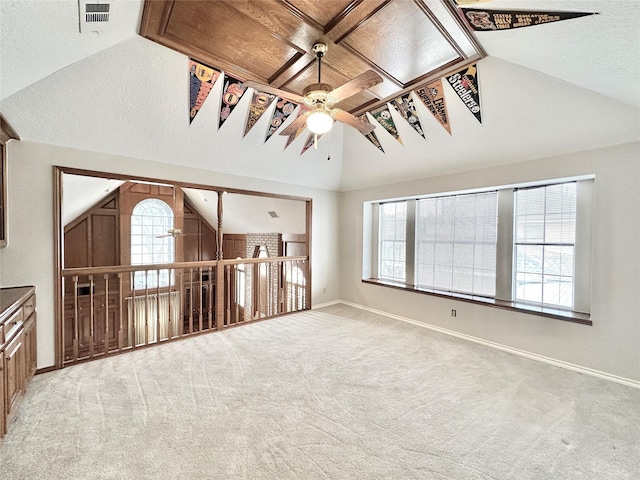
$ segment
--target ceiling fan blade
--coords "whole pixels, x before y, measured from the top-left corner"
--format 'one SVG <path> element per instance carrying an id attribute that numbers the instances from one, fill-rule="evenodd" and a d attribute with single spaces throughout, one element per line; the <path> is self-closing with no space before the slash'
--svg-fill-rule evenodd
<path id="1" fill-rule="evenodd" d="M 278 96 L 292 101 L 296 103 L 302 103 L 303 97 L 297 94 L 266 85 L 256 82 L 251 81 L 243 82 L 243 86 L 252 88 L 257 91 L 267 93 L 273 94 Z"/>
<path id="2" fill-rule="evenodd" d="M 356 117 L 348 112 L 340 109 L 334 109 L 332 113 L 335 119 L 353 127 L 360 131 L 362 134 L 366 135 L 372 132 L 376 127 L 370 123 L 364 122 L 360 120 Z"/>
<path id="3" fill-rule="evenodd" d="M 163 238 L 170 237 L 173 235 L 171 234 L 167 234 L 163 235 L 158 235 L 154 237 L 156 238 Z"/>
<path id="4" fill-rule="evenodd" d="M 284 129 L 280 133 L 280 135 L 287 136 L 291 135 L 297 132 L 297 131 L 302 125 L 306 123 L 307 118 L 307 114 L 302 113 L 290 124 Z"/>
<path id="5" fill-rule="evenodd" d="M 367 89 L 380 83 L 383 81 L 382 77 L 373 70 L 370 70 L 356 77 L 352 80 L 335 89 L 328 94 L 328 97 L 331 98 L 332 103 L 337 103 L 358 93 L 363 90 Z"/>

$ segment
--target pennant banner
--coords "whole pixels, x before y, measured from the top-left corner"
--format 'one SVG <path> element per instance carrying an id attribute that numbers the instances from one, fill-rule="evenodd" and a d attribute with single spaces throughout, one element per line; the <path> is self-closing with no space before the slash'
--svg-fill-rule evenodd
<path id="1" fill-rule="evenodd" d="M 300 155 L 304 154 L 308 149 L 316 143 L 316 141 L 320 139 L 323 135 L 324 134 L 321 134 L 317 135 L 317 140 L 315 137 L 316 134 L 312 133 L 311 132 L 308 136 L 302 149 Z"/>
<path id="2" fill-rule="evenodd" d="M 460 8 L 464 18 L 472 29 L 476 31 L 504 30 L 525 27 L 554 22 L 587 16 L 597 14 L 593 12 L 545 12 L 541 13 L 530 11 L 514 11 L 486 10 L 467 8 Z"/>
<path id="3" fill-rule="evenodd" d="M 481 124 L 482 122 L 481 117 L 480 100 L 477 75 L 477 64 L 474 64 L 448 77 L 447 80 L 458 96 Z"/>
<path id="4" fill-rule="evenodd" d="M 222 99 L 220 111 L 218 128 L 220 128 L 224 122 L 228 119 L 231 113 L 238 103 L 240 99 L 246 90 L 242 81 L 226 74 L 224 74 L 224 87 L 222 93 Z"/>
<path id="5" fill-rule="evenodd" d="M 193 60 L 189 58 L 190 86 L 190 123 L 192 122 L 209 94 L 221 72 L 213 68 Z"/>
<path id="6" fill-rule="evenodd" d="M 286 120 L 289 115 L 295 110 L 297 104 L 288 100 L 280 98 L 277 103 L 274 111 L 272 115 L 265 139 L 265 143 L 271 137 Z"/>
<path id="7" fill-rule="evenodd" d="M 306 126 L 306 122 L 304 122 L 298 127 L 297 131 L 290 135 L 289 136 L 285 145 L 284 150 L 296 139 L 305 128 Z M 298 111 L 296 118 L 300 116 L 306 110 L 301 107 Z"/>
<path id="8" fill-rule="evenodd" d="M 451 136 L 451 131 L 441 79 L 439 79 L 416 89 L 414 93 L 424 104 L 427 108 L 447 131 Z"/>
<path id="9" fill-rule="evenodd" d="M 397 140 L 402 144 L 402 142 L 387 104 L 384 104 L 369 112 L 376 120 L 381 125 Z"/>
<path id="10" fill-rule="evenodd" d="M 257 91 L 254 91 L 249 109 L 243 137 L 247 134 L 252 127 L 256 124 L 259 119 L 265 112 L 277 96 Z"/>
<path id="11" fill-rule="evenodd" d="M 375 133 L 375 131 L 373 131 L 368 134 L 364 135 L 374 146 L 384 153 L 384 151 Z M 370 122 L 366 114 L 366 113 L 359 116 L 357 118 L 363 122 L 370 124 Z"/>
<path id="12" fill-rule="evenodd" d="M 395 108 L 416 131 L 420 135 L 425 138 L 413 100 L 410 96 L 410 92 L 409 92 L 391 101 Z"/>

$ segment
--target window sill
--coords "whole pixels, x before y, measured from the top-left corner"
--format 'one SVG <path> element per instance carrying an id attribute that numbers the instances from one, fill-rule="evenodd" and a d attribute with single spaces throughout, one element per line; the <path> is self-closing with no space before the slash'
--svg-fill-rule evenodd
<path id="1" fill-rule="evenodd" d="M 430 289 L 424 289 L 398 282 L 384 281 L 377 279 L 362 279 L 362 282 L 375 285 L 399 289 L 412 292 L 440 297 L 450 298 L 455 300 L 478 304 L 540 316 L 587 325 L 593 325 L 589 314 L 550 308 L 507 301 L 490 298 L 443 291 Z"/>

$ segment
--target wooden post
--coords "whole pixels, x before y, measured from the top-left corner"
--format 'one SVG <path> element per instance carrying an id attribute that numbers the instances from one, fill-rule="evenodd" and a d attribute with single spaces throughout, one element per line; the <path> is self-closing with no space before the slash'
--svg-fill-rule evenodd
<path id="1" fill-rule="evenodd" d="M 217 206 L 217 234 L 216 238 L 217 242 L 216 257 L 217 260 L 223 260 L 223 253 L 222 249 L 223 245 L 223 202 L 222 197 L 225 192 L 217 191 L 217 197 L 218 201 Z"/>

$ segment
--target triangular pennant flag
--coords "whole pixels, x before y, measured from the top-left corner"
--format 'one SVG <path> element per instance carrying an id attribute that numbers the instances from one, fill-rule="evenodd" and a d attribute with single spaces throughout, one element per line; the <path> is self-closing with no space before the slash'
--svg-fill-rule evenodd
<path id="1" fill-rule="evenodd" d="M 409 92 L 391 101 L 395 108 L 416 131 L 420 135 L 425 138 L 413 100 L 410 96 L 410 92 Z"/>
<path id="2" fill-rule="evenodd" d="M 247 133 L 253 127 L 268 108 L 276 97 L 277 96 L 257 91 L 254 91 L 251 102 L 244 131 L 243 138 Z"/>
<path id="3" fill-rule="evenodd" d="M 449 120 L 441 79 L 439 79 L 416 89 L 414 93 L 424 104 L 427 108 L 447 131 L 451 135 L 451 130 Z"/>
<path id="4" fill-rule="evenodd" d="M 300 155 L 304 154 L 307 150 L 317 142 L 323 135 L 324 134 L 318 134 L 316 139 L 316 134 L 312 133 L 310 133 L 305 142 L 301 151 Z"/>
<path id="5" fill-rule="evenodd" d="M 474 64 L 448 77 L 447 80 L 458 96 L 480 123 L 482 123 L 481 114 L 479 88 L 477 74 L 477 64 Z"/>
<path id="6" fill-rule="evenodd" d="M 265 139 L 265 142 L 271 137 L 286 120 L 291 113 L 293 113 L 297 105 L 296 103 L 290 101 L 285 99 L 279 98 L 271 118 Z"/>
<path id="7" fill-rule="evenodd" d="M 375 131 L 372 131 L 368 134 L 364 135 L 369 141 L 381 151 L 384 153 L 384 151 L 375 133 Z M 366 123 L 370 123 L 369 119 L 367 117 L 366 113 L 363 114 L 358 116 L 358 119 Z"/>
<path id="8" fill-rule="evenodd" d="M 222 99 L 220 111 L 218 128 L 220 128 L 224 122 L 228 119 L 231 113 L 238 103 L 240 99 L 246 90 L 242 81 L 225 73 L 224 76 L 224 85 L 222 93 Z"/>
<path id="9" fill-rule="evenodd" d="M 478 31 L 504 30 L 537 25 L 598 14 L 594 12 L 549 12 L 517 11 L 487 10 L 468 8 L 459 8 L 468 24 L 473 30 Z"/>
<path id="10" fill-rule="evenodd" d="M 296 131 L 287 138 L 287 141 L 284 150 L 296 139 L 305 128 L 306 126 L 306 122 L 302 122 Z M 305 110 L 301 107 L 298 111 L 296 118 L 300 116 L 303 112 Z"/>
<path id="11" fill-rule="evenodd" d="M 387 104 L 384 104 L 369 112 L 376 120 L 381 125 L 397 140 L 402 144 L 402 142 Z"/>
<path id="12" fill-rule="evenodd" d="M 189 83 L 190 95 L 190 123 L 192 122 L 209 94 L 221 72 L 213 68 L 193 60 L 189 58 L 190 85 Z"/>

